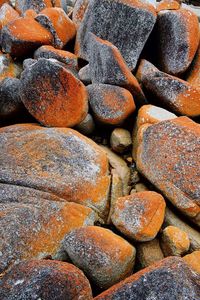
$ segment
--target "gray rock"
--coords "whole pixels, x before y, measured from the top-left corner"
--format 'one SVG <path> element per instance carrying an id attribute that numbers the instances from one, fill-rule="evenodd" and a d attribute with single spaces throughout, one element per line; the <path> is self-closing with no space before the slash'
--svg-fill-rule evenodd
<path id="1" fill-rule="evenodd" d="M 92 82 L 90 71 L 90 68 L 88 63 L 87 65 L 80 69 L 78 74 L 81 81 L 86 85 L 91 84 Z"/>

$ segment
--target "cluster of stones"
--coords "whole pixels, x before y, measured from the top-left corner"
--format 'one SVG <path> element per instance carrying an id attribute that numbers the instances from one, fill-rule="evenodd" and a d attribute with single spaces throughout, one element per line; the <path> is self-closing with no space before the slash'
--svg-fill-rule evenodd
<path id="1" fill-rule="evenodd" d="M 163 0 L 156 5 L 140 0 L 22 0 L 10 1 L 2 0 L 0 6 L 0 196 L 0 300 L 60 300 L 69 299 L 100 300 L 199 299 L 200 291 L 200 191 L 200 126 L 198 122 L 200 115 L 200 30 L 197 16 L 190 10 L 182 6 L 179 0 Z"/>

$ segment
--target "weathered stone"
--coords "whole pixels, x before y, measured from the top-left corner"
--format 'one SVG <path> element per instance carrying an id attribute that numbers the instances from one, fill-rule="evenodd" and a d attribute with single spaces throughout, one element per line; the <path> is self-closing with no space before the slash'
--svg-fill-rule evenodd
<path id="1" fill-rule="evenodd" d="M 112 222 L 117 228 L 120 231 L 126 236 L 132 239 L 139 241 L 149 241 L 154 239 L 160 229 L 162 224 L 164 220 L 165 208 L 165 202 L 162 196 L 155 192 L 147 191 L 143 191 L 145 192 L 140 192 L 127 196 L 119 198 L 118 199 L 114 208 L 114 211 L 111 217 Z"/>
<path id="2" fill-rule="evenodd" d="M 195 251 L 183 257 L 183 259 L 190 267 L 191 268 L 196 272 L 200 274 L 200 251 Z"/>
<path id="3" fill-rule="evenodd" d="M 55 49 L 54 47 L 50 46 L 42 46 L 35 51 L 34 56 L 35 59 L 43 58 L 50 59 L 55 59 L 61 62 L 66 64 L 70 69 L 78 69 L 78 61 L 77 56 L 70 52 L 63 50 Z"/>
<path id="4" fill-rule="evenodd" d="M 30 299 L 34 300 L 39 299 L 44 299 L 53 300 L 57 299 L 62 300 L 68 299 L 69 300 L 80 299 L 89 300 L 93 299 L 90 285 L 88 280 L 80 270 L 71 264 L 58 261 L 44 260 L 33 260 L 22 262 L 14 266 L 0 281 L 0 296 L 1 300 L 12 300 L 17 299 L 19 300 Z"/>
<path id="5" fill-rule="evenodd" d="M 156 263 L 152 266 L 142 270 L 139 272 L 133 275 L 94 298 L 96 300 L 114 300 L 129 299 L 134 300 L 143 299 L 147 300 L 148 299 L 164 300 L 180 299 L 191 300 L 198 299 L 199 295 L 200 283 L 200 276 L 191 271 L 187 265 L 181 258 L 175 257 L 164 258 L 161 262 Z"/>
<path id="6" fill-rule="evenodd" d="M 0 81 L 9 77 L 20 77 L 21 71 L 22 73 L 22 68 L 20 64 L 16 64 L 8 54 L 7 55 L 0 52 Z"/>
<path id="7" fill-rule="evenodd" d="M 50 32 L 44 28 L 37 22 L 33 19 L 28 17 L 26 18 L 19 18 L 3 27 L 1 34 L 1 39 L 0 43 L 2 48 L 4 52 L 9 53 L 13 56 L 20 57 L 28 56 L 33 52 L 39 47 L 43 45 L 48 45 L 52 43 L 53 38 Z"/>
<path id="8" fill-rule="evenodd" d="M 95 118 L 100 122 L 104 124 L 111 125 L 120 125 L 134 112 L 135 108 L 135 104 L 132 96 L 130 92 L 123 88 L 116 86 L 105 84 L 93 84 L 87 86 L 87 90 L 89 95 L 89 103 Z"/>
<path id="9" fill-rule="evenodd" d="M 110 230 L 95 226 L 87 226 L 73 231 L 66 236 L 63 242 L 63 247 L 74 264 L 81 269 L 82 269 L 87 276 L 93 282 L 102 289 L 105 289 L 120 281 L 131 274 L 133 269 L 135 258 L 135 248 L 125 240 L 112 232 Z"/>
<path id="10" fill-rule="evenodd" d="M 118 128 L 114 129 L 111 135 L 110 140 L 111 147 L 115 152 L 122 153 L 126 151 L 130 148 L 132 144 L 131 135 L 129 131 L 125 129 L 121 128 Z"/>
<path id="11" fill-rule="evenodd" d="M 79 28 L 85 14 L 87 8 L 90 1 L 91 0 L 77 0 L 75 3 L 73 11 L 72 18 L 73 22 L 75 23 L 77 28 Z"/>
<path id="12" fill-rule="evenodd" d="M 92 83 L 91 77 L 89 64 L 87 64 L 87 65 L 80 69 L 78 74 L 80 79 L 83 83 L 87 85 L 91 83 Z"/>
<path id="13" fill-rule="evenodd" d="M 100 0 L 91 0 L 89 3 L 83 20 L 78 31 L 76 43 L 76 53 L 82 58 L 89 60 L 90 42 L 88 34 L 91 32 L 103 39 L 111 42 L 119 49 L 130 69 L 135 69 L 138 59 L 145 44 L 151 32 L 156 21 L 156 13 L 154 8 L 150 3 L 139 1 L 131 1 L 123 0 L 119 1 L 115 0 L 114 1 L 106 0 L 98 1 Z"/>
<path id="14" fill-rule="evenodd" d="M 85 135 L 89 135 L 92 134 L 95 129 L 95 124 L 93 118 L 90 114 L 87 114 L 87 115 L 83 121 L 76 126 L 76 130 L 77 130 L 83 134 Z"/>
<path id="15" fill-rule="evenodd" d="M 150 63 L 146 60 L 142 60 L 138 70 L 137 77 L 142 84 L 145 88 L 155 99 L 160 105 L 164 105 L 168 108 L 174 112 L 182 115 L 186 115 L 191 117 L 200 116 L 200 86 L 192 84 L 179 78 L 160 71 Z"/>
<path id="16" fill-rule="evenodd" d="M 93 83 L 105 83 L 120 86 L 125 88 L 129 90 L 138 104 L 144 104 L 146 100 L 142 90 L 136 78 L 131 72 L 125 62 L 124 59 L 119 51 L 116 46 L 107 41 L 101 39 L 90 33 L 89 35 L 90 39 L 90 54 L 89 61 L 90 75 Z"/>
<path id="17" fill-rule="evenodd" d="M 176 215 L 168 208 L 166 208 L 165 214 L 165 218 L 164 225 L 167 226 L 171 225 L 177 227 L 188 234 L 190 241 L 190 251 L 200 250 L 200 236 L 199 231 L 195 230 L 194 228 L 190 226 L 181 219 Z"/>
<path id="18" fill-rule="evenodd" d="M 175 0 L 163 0 L 159 2 L 156 7 L 156 11 L 159 12 L 165 10 L 176 10 L 180 9 L 181 5 L 181 1 Z"/>
<path id="19" fill-rule="evenodd" d="M 168 226 L 163 230 L 161 238 L 161 245 L 163 252 L 165 256 L 181 256 L 186 253 L 189 249 L 190 245 L 190 241 L 187 233 L 183 231 L 177 227 L 173 226 Z"/>
<path id="20" fill-rule="evenodd" d="M 139 243 L 137 246 L 137 260 L 139 264 L 140 268 L 145 268 L 150 266 L 156 262 L 157 262 L 163 259 L 164 257 L 162 250 L 161 251 L 159 240 L 156 238 L 151 241 L 147 242 Z"/>
<path id="21" fill-rule="evenodd" d="M 16 125 L 14 126 L 2 128 L 0 132 L 1 149 L 0 158 L 1 165 L 0 174 L 0 182 L 17 185 L 24 186 L 51 193 L 68 201 L 76 202 L 94 208 L 102 216 L 107 215 L 108 211 L 108 195 L 110 182 L 110 178 L 108 174 L 108 161 L 104 152 L 94 142 L 75 131 L 70 129 L 58 128 L 52 128 L 48 129 L 37 126 L 20 126 Z"/>
<path id="22" fill-rule="evenodd" d="M 174 75 L 179 75 L 186 71 L 191 63 L 193 59 L 199 43 L 199 25 L 197 16 L 192 12 L 186 9 L 182 8 L 178 10 L 165 10 L 158 13 L 157 23 L 158 33 L 158 47 L 159 63 L 161 67 L 162 71 Z"/>
<path id="23" fill-rule="evenodd" d="M 188 71 L 187 78 L 186 80 L 193 85 L 198 86 L 200 86 L 200 43 L 194 59 L 191 65 L 189 70 Z"/>
<path id="24" fill-rule="evenodd" d="M 36 11 L 38 13 L 42 10 L 48 7 L 52 7 L 52 1 L 50 0 L 16 0 L 15 3 L 16 10 L 21 14 L 25 12 L 27 10 L 32 9 Z"/>
<path id="25" fill-rule="evenodd" d="M 62 8 L 59 8 L 55 7 L 53 8 L 47 8 L 43 10 L 39 13 L 35 19 L 45 28 L 50 31 L 53 37 L 54 38 L 53 43 L 56 48 L 62 49 L 67 43 L 68 42 L 74 38 L 76 33 L 76 29 L 74 24 L 64 11 Z"/>
<path id="26" fill-rule="evenodd" d="M 175 119 L 158 123 L 150 126 L 145 130 L 143 132 L 143 136 L 137 152 L 137 169 L 169 199 L 177 208 L 194 222 L 200 225 L 200 204 L 199 200 L 200 186 L 200 177 L 198 172 L 198 168 L 200 161 L 200 128 L 198 124 L 186 117 L 180 117 Z"/>
<path id="27" fill-rule="evenodd" d="M 46 59 L 39 59 L 38 62 L 25 69 L 21 77 L 21 98 L 28 111 L 41 123 L 46 126 L 63 127 L 73 127 L 83 121 L 87 114 L 88 110 L 88 98 L 87 91 L 84 85 L 68 70 L 54 61 Z"/>
<path id="28" fill-rule="evenodd" d="M 17 11 L 8 4 L 6 3 L 5 3 L 1 6 L 0 11 L 0 30 L 6 25 L 10 22 L 14 21 L 15 19 L 19 18 L 19 15 Z"/>

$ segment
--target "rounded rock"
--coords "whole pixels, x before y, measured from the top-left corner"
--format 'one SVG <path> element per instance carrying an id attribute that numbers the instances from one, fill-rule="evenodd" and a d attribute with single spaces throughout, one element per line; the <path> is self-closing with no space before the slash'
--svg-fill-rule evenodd
<path id="1" fill-rule="evenodd" d="M 110 139 L 110 140 L 111 147 L 115 152 L 122 153 L 126 151 L 130 148 L 132 144 L 131 135 L 129 131 L 125 129 L 121 128 L 115 128 L 112 133 Z"/>

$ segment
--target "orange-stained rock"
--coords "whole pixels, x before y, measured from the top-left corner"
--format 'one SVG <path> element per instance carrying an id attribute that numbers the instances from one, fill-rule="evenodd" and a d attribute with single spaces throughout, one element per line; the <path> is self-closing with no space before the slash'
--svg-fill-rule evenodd
<path id="1" fill-rule="evenodd" d="M 0 8 L 3 4 L 7 3 L 8 5 L 10 1 L 8 0 L 0 0 Z"/>
<path id="2" fill-rule="evenodd" d="M 0 204 L 0 215 L 1 237 L 0 250 L 1 254 L 0 259 L 0 272 L 2 272 L 10 267 L 17 261 L 25 259 L 38 258 L 44 258 L 49 256 L 56 257 L 58 256 L 61 260 L 66 258 L 60 254 L 61 246 L 61 242 L 65 236 L 67 234 L 72 230 L 82 226 L 93 225 L 95 220 L 97 219 L 94 212 L 90 208 L 74 203 L 63 202 L 61 198 L 59 201 L 49 201 L 43 198 L 43 193 L 37 194 L 32 189 L 32 195 L 27 199 L 21 199 L 16 187 L 11 186 L 13 195 L 20 201 L 16 202 L 8 200 Z M 3 191 L 9 191 L 5 184 L 5 190 L 1 185 L 1 199 L 4 199 Z M 27 190 L 26 189 L 21 187 L 21 189 Z"/>
<path id="3" fill-rule="evenodd" d="M 89 226 L 80 228 L 69 233 L 65 238 L 62 244 L 64 249 L 73 263 L 83 271 L 89 279 L 93 282 L 100 288 L 105 289 L 125 278 L 131 274 L 134 266 L 136 252 L 134 247 L 125 240 L 111 231 L 102 227 L 92 226 Z"/>
<path id="4" fill-rule="evenodd" d="M 32 9 L 30 9 L 26 10 L 23 14 L 23 17 L 27 17 L 34 18 L 37 16 L 37 12 L 36 11 Z"/>
<path id="5" fill-rule="evenodd" d="M 199 27 L 198 18 L 196 14 L 191 11 L 186 9 L 181 8 L 177 10 L 166 10 L 158 12 L 157 22 L 157 26 L 158 30 L 157 34 L 158 44 L 158 52 L 159 62 L 161 70 L 169 74 L 175 75 L 179 75 L 183 73 L 187 70 L 193 59 L 195 54 L 198 47 L 200 34 Z"/>
<path id="6" fill-rule="evenodd" d="M 19 14 L 13 7 L 6 3 L 2 5 L 0 9 L 0 30 L 1 30 L 3 26 L 7 25 L 8 23 L 13 21 L 18 18 L 19 18 Z"/>
<path id="7" fill-rule="evenodd" d="M 159 12 L 163 10 L 176 10 L 180 9 L 181 5 L 181 1 L 175 0 L 163 0 L 157 4 L 156 7 L 157 12 Z"/>
<path id="8" fill-rule="evenodd" d="M 91 32 L 103 40 L 107 40 L 116 46 L 120 51 L 130 70 L 134 70 L 137 64 L 139 57 L 146 42 L 155 24 L 157 15 L 153 5 L 148 2 L 146 2 L 139 0 L 104 0 L 102 1 L 94 0 L 89 2 L 85 14 L 77 33 L 76 40 L 76 54 L 80 57 L 89 61 L 90 51 L 92 46 L 89 36 Z"/>
<path id="9" fill-rule="evenodd" d="M 200 196 L 200 177 L 198 172 L 200 161 L 200 125 L 185 117 L 180 117 L 175 119 L 161 122 L 150 126 L 145 130 L 143 130 L 137 154 L 137 169 L 168 198 L 177 208 L 194 222 L 200 225 Z"/>
<path id="10" fill-rule="evenodd" d="M 127 196 L 119 198 L 116 202 L 113 213 L 111 219 L 113 223 L 123 234 L 132 239 L 139 241 L 149 241 L 154 239 L 160 229 L 164 219 L 165 209 L 166 204 L 163 197 L 159 194 L 155 192 L 147 191 L 143 191 L 145 192 L 140 192 Z"/>
<path id="11" fill-rule="evenodd" d="M 102 40 L 93 34 L 90 34 L 90 46 L 91 44 L 89 60 L 90 75 L 93 83 L 103 83 L 120 86 L 125 88 L 129 90 L 132 94 L 136 102 L 140 105 L 145 103 L 145 96 L 137 80 L 133 74 L 132 74 L 118 49 L 114 45 L 107 41 Z"/>
<path id="12" fill-rule="evenodd" d="M 177 227 L 173 226 L 168 226 L 163 230 L 161 238 L 161 245 L 163 252 L 165 256 L 181 256 L 186 253 L 189 249 L 190 245 L 190 242 L 188 234 Z"/>
<path id="13" fill-rule="evenodd" d="M 43 45 L 48 45 L 52 43 L 53 38 L 50 32 L 44 28 L 37 22 L 33 19 L 28 17 L 26 18 L 19 18 L 5 26 L 3 28 L 1 32 L 1 38 L 0 43 L 4 52 L 9 53 L 13 56 L 21 57 L 26 56 L 33 52 L 34 50 Z"/>
<path id="14" fill-rule="evenodd" d="M 135 109 L 135 105 L 134 100 L 130 92 L 123 88 L 116 86 L 105 84 L 93 84 L 87 86 L 87 90 L 89 95 L 89 103 L 95 118 L 100 122 L 104 124 L 111 125 L 120 125 L 133 113 Z"/>
<path id="15" fill-rule="evenodd" d="M 186 299 L 191 300 L 199 298 L 200 282 L 200 276 L 194 273 L 181 258 L 175 257 L 168 257 L 157 263 L 136 273 L 123 281 L 115 285 L 106 291 L 94 298 L 96 300 L 123 300 L 127 299 L 136 300 L 143 299 L 145 300 L 150 299 L 163 300 L 182 299 Z"/>
<path id="16" fill-rule="evenodd" d="M 68 70 L 54 61 L 42 58 L 23 71 L 21 78 L 21 98 L 25 106 L 32 115 L 42 124 L 46 126 L 63 127 L 72 127 L 80 123 L 86 117 L 88 110 L 88 94 L 84 85 Z"/>
<path id="17" fill-rule="evenodd" d="M 143 59 L 141 62 L 136 76 L 145 88 L 145 89 L 157 102 L 159 106 L 163 105 L 175 113 L 192 117 L 199 116 L 200 114 L 200 85 L 195 85 L 183 80 L 176 77 L 160 71 L 149 62 Z"/>
<path id="18" fill-rule="evenodd" d="M 195 251 L 183 257 L 183 259 L 190 267 L 192 269 L 196 272 L 200 274 L 200 251 Z"/>
<path id="19" fill-rule="evenodd" d="M 3 54 L 1 51 L 0 53 L 0 81 L 1 81 L 7 78 L 14 77 L 20 77 L 21 71 L 22 73 L 22 68 L 20 64 L 14 63 L 14 62 L 10 56 L 9 54 Z"/>
<path id="20" fill-rule="evenodd" d="M 72 18 L 73 22 L 75 23 L 77 28 L 79 27 L 82 21 L 84 16 L 89 3 L 89 0 L 77 0 L 75 3 L 73 11 Z"/>
<path id="21" fill-rule="evenodd" d="M 54 47 L 50 46 L 42 46 L 35 51 L 34 56 L 35 59 L 44 58 L 51 59 L 49 58 L 55 59 L 67 65 L 67 67 L 74 69 L 78 69 L 78 59 L 76 55 L 70 52 L 62 50 L 56 49 Z"/>
<path id="22" fill-rule="evenodd" d="M 53 300 L 57 299 L 62 300 L 71 300 L 80 299 L 89 300 L 93 299 L 90 284 L 88 280 L 80 270 L 71 264 L 64 262 L 48 260 L 29 260 L 21 262 L 12 267 L 12 268 L 0 281 L 0 296 L 1 300 L 11 299 L 12 300 L 16 299 L 20 300 L 25 299 L 44 299 Z"/>
<path id="23" fill-rule="evenodd" d="M 53 43 L 56 48 L 62 49 L 66 44 L 68 42 L 75 37 L 76 31 L 75 25 L 67 15 L 62 8 L 59 8 L 55 7 L 53 8 L 47 8 L 43 10 L 39 13 L 35 19 L 37 21 L 45 28 L 51 33 L 54 38 L 54 39 Z"/>
<path id="24" fill-rule="evenodd" d="M 17 0 L 14 2 L 16 2 L 15 6 L 17 11 L 21 14 L 28 10 L 32 9 L 36 11 L 38 13 L 42 10 L 48 7 L 52 7 L 52 0 Z"/>
<path id="25" fill-rule="evenodd" d="M 191 65 L 187 75 L 186 80 L 193 85 L 198 86 L 200 86 L 200 45 L 199 43 L 199 47 L 196 54 L 194 59 Z"/>
<path id="26" fill-rule="evenodd" d="M 51 193 L 67 201 L 73 201 L 93 208 L 102 216 L 108 215 L 108 198 L 110 179 L 108 172 L 108 161 L 106 155 L 99 146 L 89 139 L 80 134 L 74 130 L 61 128 L 47 128 L 31 125 L 22 126 L 21 124 L 0 129 L 0 142 L 1 146 L 0 161 L 1 165 L 0 172 L 0 182 L 29 187 L 38 190 Z"/>

